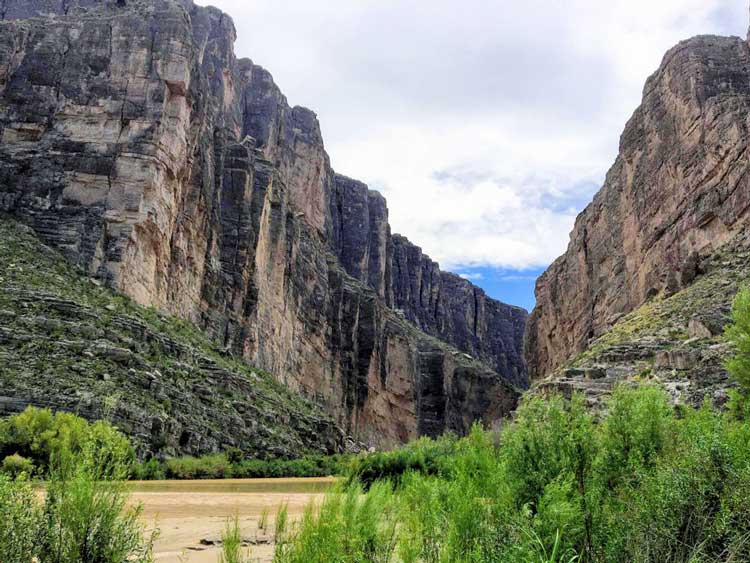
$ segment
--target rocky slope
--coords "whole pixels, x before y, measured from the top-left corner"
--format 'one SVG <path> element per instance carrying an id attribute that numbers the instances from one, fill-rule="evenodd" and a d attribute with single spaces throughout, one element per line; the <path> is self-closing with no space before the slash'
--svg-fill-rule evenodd
<path id="1" fill-rule="evenodd" d="M 75 412 L 90 419 L 108 418 L 129 435 L 140 455 L 202 454 L 237 446 L 253 457 L 279 456 L 292 458 L 309 452 L 328 453 L 350 450 L 357 447 L 327 413 L 277 382 L 270 376 L 226 355 L 194 325 L 140 306 L 93 281 L 51 249 L 39 242 L 30 229 L 0 215 L 0 351 L 0 416 L 20 411 L 28 405 Z"/>
<path id="2" fill-rule="evenodd" d="M 748 174 L 748 133 L 750 109 L 750 47 L 742 39 L 704 36 L 683 42 L 668 53 L 658 71 L 647 81 L 642 104 L 628 123 L 621 138 L 620 153 L 603 186 L 590 205 L 577 218 L 568 249 L 541 277 L 536 286 L 537 305 L 528 322 L 526 358 L 533 379 L 548 374 L 580 354 L 621 319 L 650 299 L 664 299 L 693 284 L 705 262 L 747 228 L 750 203 L 750 178 Z"/>
<path id="3" fill-rule="evenodd" d="M 443 272 L 407 240 L 390 233 L 384 199 L 360 184 L 334 174 L 324 149 L 316 116 L 307 109 L 289 106 L 268 72 L 246 59 L 236 60 L 233 51 L 235 32 L 231 19 L 216 9 L 196 7 L 190 0 L 3 0 L 0 11 L 0 208 L 31 227 L 41 238 L 90 275 L 144 304 L 192 321 L 218 339 L 223 347 L 323 405 L 346 430 L 369 443 L 385 446 L 424 434 L 466 430 L 476 418 L 491 422 L 509 413 L 527 379 L 520 351 L 526 311 L 498 303 L 464 280 Z"/>

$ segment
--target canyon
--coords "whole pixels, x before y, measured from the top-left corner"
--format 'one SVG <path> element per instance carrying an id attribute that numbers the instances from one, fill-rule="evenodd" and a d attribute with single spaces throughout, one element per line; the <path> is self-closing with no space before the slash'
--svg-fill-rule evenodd
<path id="1" fill-rule="evenodd" d="M 668 388 L 677 402 L 700 403 L 706 395 L 719 405 L 726 401 L 729 382 L 722 363 L 731 351 L 721 337 L 733 297 L 748 277 L 748 246 L 747 227 L 750 216 L 750 182 L 748 160 L 750 93 L 750 47 L 745 39 L 701 35 L 680 43 L 666 54 L 661 65 L 645 84 L 642 103 L 628 122 L 620 140 L 620 152 L 601 189 L 576 220 L 567 251 L 539 278 L 536 287 L 537 306 L 529 318 L 525 347 L 530 377 L 543 388 L 586 391 L 594 399 L 625 379 L 657 380 Z"/>
<path id="2" fill-rule="evenodd" d="M 206 331 L 221 352 L 241 359 L 313 402 L 340 430 L 325 449 L 341 451 L 344 433 L 364 445 L 387 447 L 425 435 L 466 432 L 476 420 L 492 426 L 511 413 L 529 382 L 522 351 L 527 312 L 492 299 L 465 279 L 446 272 L 406 238 L 391 233 L 385 199 L 364 184 L 335 173 L 326 154 L 317 117 L 307 108 L 291 107 L 267 70 L 234 54 L 235 29 L 230 18 L 216 9 L 197 6 L 190 0 L 2 0 L 0 12 L 0 213 L 29 227 L 39 239 L 96 282 L 130 297 L 135 303 L 186 320 Z M 202 453 L 236 441 L 231 427 L 214 429 L 215 440 L 198 440 L 190 420 L 169 412 L 147 412 L 136 417 L 147 445 L 149 423 L 171 453 Z M 78 395 L 61 397 L 57 386 L 30 392 L 6 366 L 4 403 L 10 412 L 31 404 L 80 410 Z M 169 372 L 131 366 L 129 378 L 154 378 L 184 404 L 201 398 L 170 380 Z M 102 413 L 101 397 L 89 397 L 85 412 Z M 114 417 L 125 428 L 134 425 L 127 408 Z M 248 414 L 228 409 L 241 426 L 248 424 Z M 132 331 L 115 342 L 128 348 L 134 337 Z"/>

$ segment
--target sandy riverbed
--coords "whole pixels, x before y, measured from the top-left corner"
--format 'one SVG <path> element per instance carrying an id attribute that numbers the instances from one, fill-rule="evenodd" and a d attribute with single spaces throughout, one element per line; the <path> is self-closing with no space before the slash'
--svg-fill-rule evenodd
<path id="1" fill-rule="evenodd" d="M 161 530 L 155 545 L 155 558 L 158 563 L 217 563 L 219 547 L 201 545 L 201 538 L 219 538 L 228 518 L 238 515 L 243 536 L 247 538 L 268 537 L 258 530 L 258 521 L 264 508 L 269 510 L 269 529 L 273 528 L 273 517 L 280 505 L 287 503 L 290 521 L 299 517 L 307 504 L 312 500 L 321 498 L 323 493 L 334 481 L 330 478 L 310 479 L 262 479 L 181 481 L 133 482 L 133 501 L 142 503 L 144 511 L 142 517 L 150 532 L 155 526 Z M 266 563 L 272 560 L 273 544 L 251 546 L 251 559 Z"/>

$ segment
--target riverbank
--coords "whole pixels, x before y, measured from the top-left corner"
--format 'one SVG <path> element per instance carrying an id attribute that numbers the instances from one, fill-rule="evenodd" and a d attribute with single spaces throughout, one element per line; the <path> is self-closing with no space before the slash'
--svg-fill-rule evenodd
<path id="1" fill-rule="evenodd" d="M 267 563 L 273 559 L 273 531 L 275 514 L 280 506 L 286 505 L 290 520 L 298 519 L 309 502 L 320 498 L 335 482 L 335 478 L 290 478 L 286 479 L 230 479 L 187 481 L 131 481 L 132 496 L 130 502 L 143 504 L 141 519 L 149 534 L 155 527 L 161 530 L 155 545 L 155 560 L 160 563 L 217 563 L 221 546 L 211 542 L 219 540 L 228 518 L 238 516 L 243 537 L 257 544 L 250 546 L 252 560 Z M 259 529 L 259 523 L 265 510 L 268 515 L 267 532 Z"/>

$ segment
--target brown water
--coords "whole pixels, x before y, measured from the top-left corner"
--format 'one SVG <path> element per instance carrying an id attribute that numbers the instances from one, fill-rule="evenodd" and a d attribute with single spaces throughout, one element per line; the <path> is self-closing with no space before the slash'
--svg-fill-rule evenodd
<path id="1" fill-rule="evenodd" d="M 307 504 L 320 497 L 334 482 L 334 478 L 304 478 L 299 479 L 242 479 L 183 481 L 159 481 L 131 482 L 133 502 L 143 504 L 143 520 L 149 531 L 157 527 L 161 531 L 155 545 L 156 560 L 160 563 L 217 563 L 219 550 L 216 546 L 201 545 L 201 539 L 219 539 L 228 519 L 238 516 L 243 537 L 260 540 L 261 544 L 251 547 L 251 559 L 266 563 L 272 560 L 273 544 L 264 542 L 272 539 L 272 534 L 258 530 L 258 521 L 264 509 L 268 511 L 269 518 L 268 529 L 273 530 L 274 515 L 280 506 L 287 505 L 291 521 L 299 517 Z"/>

